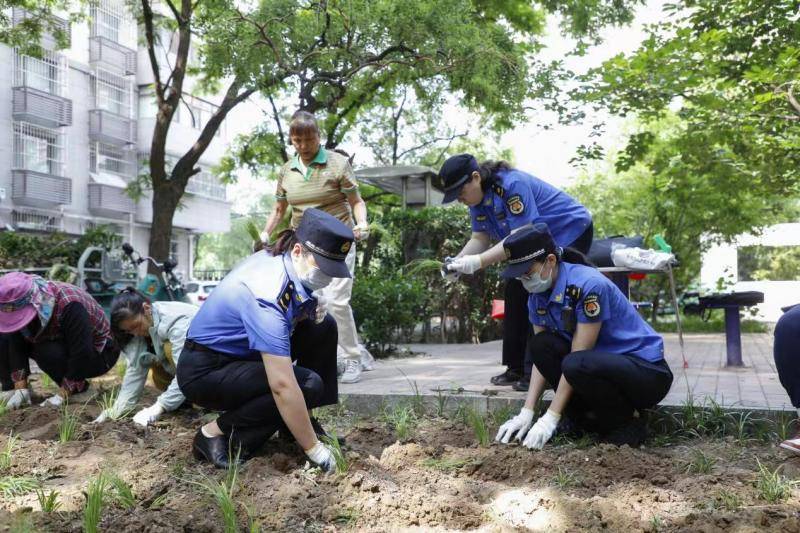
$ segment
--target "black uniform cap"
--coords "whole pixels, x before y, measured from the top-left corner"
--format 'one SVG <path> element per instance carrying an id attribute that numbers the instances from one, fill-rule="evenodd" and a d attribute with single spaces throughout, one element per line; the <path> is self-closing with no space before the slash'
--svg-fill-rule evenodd
<path id="1" fill-rule="evenodd" d="M 304 213 L 296 231 L 298 242 L 314 255 L 317 264 L 322 272 L 335 278 L 350 278 L 351 275 L 345 263 L 345 259 L 354 242 L 354 235 L 351 229 L 335 217 L 319 209 L 309 208 Z"/>
<path id="2" fill-rule="evenodd" d="M 449 203 L 457 199 L 462 188 L 469 179 L 473 172 L 478 170 L 478 164 L 475 158 L 469 154 L 461 154 L 450 157 L 446 160 L 439 171 L 439 176 L 442 183 L 444 195 L 443 204 Z"/>
<path id="3" fill-rule="evenodd" d="M 558 254 L 558 249 L 547 225 L 543 223 L 538 223 L 523 227 L 505 239 L 503 243 L 507 258 L 507 266 L 500 275 L 505 278 L 515 278 L 525 275 L 530 269 L 534 261 L 542 261 L 550 254 Z"/>

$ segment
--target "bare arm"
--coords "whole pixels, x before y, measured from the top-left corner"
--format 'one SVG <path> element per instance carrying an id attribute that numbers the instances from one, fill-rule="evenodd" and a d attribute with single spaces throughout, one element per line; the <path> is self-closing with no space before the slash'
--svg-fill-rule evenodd
<path id="1" fill-rule="evenodd" d="M 490 239 L 488 234 L 484 232 L 473 232 L 470 238 L 461 251 L 456 257 L 460 257 L 466 255 L 480 254 L 490 248 Z"/>
<path id="2" fill-rule="evenodd" d="M 356 224 L 360 226 L 367 226 L 367 209 L 366 204 L 357 189 L 346 196 L 353 213 Z"/>
<path id="3" fill-rule="evenodd" d="M 274 208 L 266 223 L 264 231 L 267 235 L 271 234 L 284 217 L 289 204 L 287 200 L 284 199 L 276 201 Z"/>
<path id="4" fill-rule="evenodd" d="M 278 356 L 262 353 L 262 357 L 267 375 L 269 386 L 281 416 L 300 446 L 305 450 L 309 450 L 316 445 L 317 439 L 311 424 L 304 397 L 295 376 L 291 358 L 284 356 Z"/>
<path id="5" fill-rule="evenodd" d="M 602 323 L 602 322 L 595 323 L 579 323 L 573 338 L 571 352 L 582 351 L 592 349 L 595 345 Z M 555 413 L 562 414 L 572 394 L 573 390 L 571 386 L 563 375 L 562 376 L 556 390 L 555 396 L 551 404 L 549 409 Z"/>

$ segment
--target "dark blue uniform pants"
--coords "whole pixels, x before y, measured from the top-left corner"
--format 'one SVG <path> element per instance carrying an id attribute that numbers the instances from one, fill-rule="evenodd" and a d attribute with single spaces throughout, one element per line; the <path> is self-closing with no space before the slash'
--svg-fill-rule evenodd
<path id="1" fill-rule="evenodd" d="M 571 346 L 569 341 L 551 332 L 542 332 L 531 337 L 530 346 L 535 366 L 553 388 L 558 386 L 562 373 L 574 390 L 566 413 L 573 421 L 587 430 L 603 433 L 631 422 L 634 411 L 653 407 L 666 396 L 674 378 L 665 360 L 653 364 L 633 355 L 609 353 L 595 350 L 570 352 Z"/>
<path id="2" fill-rule="evenodd" d="M 513 370 L 522 373 L 525 365 L 524 373 L 526 377 L 530 375 L 531 363 L 525 364 L 526 345 L 531 326 L 529 319 L 527 305 L 529 294 L 524 288 L 521 282 L 515 279 L 509 279 L 506 283 L 504 291 L 503 345 L 502 350 L 502 364 Z M 591 223 L 581 236 L 569 246 L 587 255 L 593 238 L 593 226 Z"/>
<path id="3" fill-rule="evenodd" d="M 800 409 L 800 304 L 793 307 L 782 316 L 776 324 L 774 336 L 774 358 L 780 382 L 787 392 L 794 407 Z"/>
<path id="4" fill-rule="evenodd" d="M 280 426 L 282 419 L 270 389 L 262 359 L 245 359 L 203 349 L 187 347 L 181 354 L 177 370 L 178 385 L 188 400 L 205 408 L 224 412 L 216 419 L 220 429 L 250 452 L 254 451 L 270 437 Z M 336 358 L 338 333 L 335 320 L 329 315 L 319 325 L 310 320 L 304 320 L 298 323 L 291 338 L 291 358 L 296 362 L 294 373 L 309 409 L 338 403 L 338 393 Z"/>

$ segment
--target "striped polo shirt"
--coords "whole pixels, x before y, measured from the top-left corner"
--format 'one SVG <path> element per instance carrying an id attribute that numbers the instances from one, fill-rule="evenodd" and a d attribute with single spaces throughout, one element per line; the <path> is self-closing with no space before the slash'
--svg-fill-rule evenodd
<path id="1" fill-rule="evenodd" d="M 283 165 L 279 172 L 275 198 L 279 200 L 286 200 L 292 209 L 291 227 L 296 229 L 305 210 L 309 208 L 318 208 L 334 216 L 350 227 L 353 227 L 353 217 L 346 195 L 357 191 L 358 185 L 353 171 L 347 158 L 340 154 L 320 147 L 319 151 L 303 173 L 302 164 L 297 155 Z"/>

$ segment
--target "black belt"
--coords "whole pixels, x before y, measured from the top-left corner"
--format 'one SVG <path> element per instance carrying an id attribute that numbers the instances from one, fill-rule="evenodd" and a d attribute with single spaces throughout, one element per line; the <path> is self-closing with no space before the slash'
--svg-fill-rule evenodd
<path id="1" fill-rule="evenodd" d="M 216 351 L 206 346 L 196 342 L 192 340 L 187 339 L 184 344 L 184 349 L 192 350 L 194 351 L 212 353 L 216 353 Z"/>

